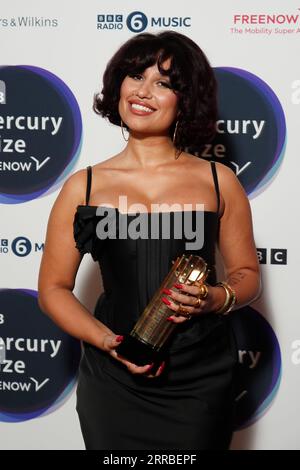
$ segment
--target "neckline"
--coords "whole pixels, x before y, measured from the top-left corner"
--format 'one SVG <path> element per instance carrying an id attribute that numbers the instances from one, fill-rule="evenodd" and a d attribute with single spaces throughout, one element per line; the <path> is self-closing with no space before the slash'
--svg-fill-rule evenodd
<path id="1" fill-rule="evenodd" d="M 205 210 L 191 210 L 171 211 L 162 211 L 154 212 L 150 211 L 142 212 L 134 212 L 128 213 L 120 212 L 118 207 L 112 207 L 100 205 L 97 205 L 81 204 L 77 206 L 77 210 L 79 207 L 88 208 L 96 208 L 101 207 L 105 209 L 109 209 L 117 211 L 120 215 L 125 215 L 129 216 L 145 214 L 151 215 L 154 214 L 166 214 L 185 213 L 201 213 L 199 212 L 205 213 L 218 214 L 218 212 L 217 211 Z"/>

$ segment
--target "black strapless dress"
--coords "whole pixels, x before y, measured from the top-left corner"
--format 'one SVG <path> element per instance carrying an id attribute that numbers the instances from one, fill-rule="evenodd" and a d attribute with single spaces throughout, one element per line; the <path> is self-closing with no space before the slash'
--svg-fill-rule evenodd
<path id="1" fill-rule="evenodd" d="M 160 377 L 152 378 L 130 373 L 126 367 L 105 352 L 87 343 L 83 343 L 84 350 L 80 365 L 77 392 L 77 411 L 86 448 L 96 450 L 183 450 L 228 449 L 232 437 L 235 407 L 233 381 L 237 358 L 236 345 L 232 330 L 226 317 L 212 313 L 195 316 L 190 320 L 178 325 L 165 354 L 166 366 Z M 90 253 L 93 259 L 99 263 L 102 275 L 104 291 L 99 298 L 94 311 L 95 316 L 116 334 L 128 334 L 164 278 L 172 267 L 172 261 L 184 253 L 197 254 L 205 259 L 211 269 L 207 282 L 214 285 L 216 281 L 215 266 L 215 247 L 218 231 L 218 212 L 205 211 L 203 215 L 204 229 L 204 244 L 200 250 L 186 249 L 185 243 L 191 241 L 184 238 L 138 238 L 134 240 L 129 238 L 99 239 L 96 234 L 96 226 L 102 216 L 96 214 L 97 207 L 88 205 L 91 181 L 91 168 L 89 166 L 87 196 L 87 205 L 78 206 L 74 221 L 74 239 L 81 254 Z M 124 215 L 116 209 L 107 209 L 116 213 L 116 232 L 136 218 L 135 214 Z M 170 216 L 170 235 L 179 212 L 164 213 L 156 213 L 156 220 L 159 224 L 163 216 Z M 219 195 L 214 162 L 211 162 L 214 180 L 219 204 Z M 189 215 L 195 224 L 198 211 L 190 211 Z M 150 218 L 150 213 L 143 213 L 141 217 Z"/>

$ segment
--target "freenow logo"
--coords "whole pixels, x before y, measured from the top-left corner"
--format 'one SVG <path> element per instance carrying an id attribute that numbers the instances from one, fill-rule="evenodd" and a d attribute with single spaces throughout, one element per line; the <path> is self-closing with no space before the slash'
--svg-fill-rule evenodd
<path id="1" fill-rule="evenodd" d="M 231 34 L 241 35 L 245 34 L 250 35 L 280 35 L 291 35 L 300 33 L 300 17 L 299 13 L 292 14 L 282 13 L 271 14 L 259 13 L 244 14 L 239 13 L 233 15 L 232 22 L 230 29 Z"/>
<path id="2" fill-rule="evenodd" d="M 1 174 L 0 193 L 0 202 L 11 204 L 24 202 L 55 191 L 73 167 L 79 155 L 82 135 L 82 125 L 81 116 L 78 104 L 72 92 L 58 77 L 43 69 L 31 66 L 6 66 L 0 68 L 0 170 Z"/>
<path id="3" fill-rule="evenodd" d="M 242 69 L 227 67 L 215 68 L 215 73 L 218 84 L 218 95 L 219 117 L 217 124 L 217 135 L 213 143 L 207 145 L 201 155 L 205 158 L 212 158 L 228 165 L 234 170 L 248 195 L 255 196 L 264 190 L 272 182 L 284 156 L 286 137 L 286 124 L 283 109 L 277 97 L 268 84 L 255 75 Z"/>
<path id="4" fill-rule="evenodd" d="M 66 334 L 51 321 L 48 316 L 40 311 L 37 301 L 37 293 L 33 291 L 24 289 L 0 289 L 0 296 L 0 421 L 11 422 L 23 421 L 53 412 L 67 400 L 76 382 L 77 372 L 81 354 L 80 342 Z"/>
<path id="5" fill-rule="evenodd" d="M 245 307 L 235 311 L 230 314 L 230 321 L 233 328 L 236 340 L 238 353 L 238 364 L 235 379 L 235 387 L 237 411 L 236 420 L 236 429 L 241 429 L 250 425 L 260 418 L 269 408 L 279 388 L 281 377 L 281 357 L 280 348 L 275 333 L 264 317 L 251 307 Z"/>
<path id="6" fill-rule="evenodd" d="M 251 25 L 264 24 L 273 25 L 275 24 L 280 25 L 285 24 L 292 25 L 296 25 L 300 23 L 299 18 L 299 14 L 235 14 L 233 17 L 234 24 L 253 24 Z"/>
<path id="7" fill-rule="evenodd" d="M 142 32 L 147 28 L 187 28 L 191 27 L 191 17 L 187 16 L 186 17 L 176 16 L 169 17 L 161 16 L 154 17 L 152 16 L 149 17 L 141 11 L 133 11 L 125 17 L 123 14 L 97 14 L 97 30 L 121 30 L 125 25 L 131 32 L 138 33 Z"/>

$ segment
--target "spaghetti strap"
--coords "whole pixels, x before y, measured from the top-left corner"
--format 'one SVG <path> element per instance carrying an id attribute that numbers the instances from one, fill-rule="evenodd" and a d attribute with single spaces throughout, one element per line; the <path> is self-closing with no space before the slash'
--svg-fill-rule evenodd
<path id="1" fill-rule="evenodd" d="M 87 166 L 87 179 L 86 196 L 86 205 L 90 204 L 89 203 L 91 187 L 92 175 L 92 168 L 91 166 Z"/>
<path id="2" fill-rule="evenodd" d="M 211 161 L 211 166 L 214 182 L 217 198 L 217 212 L 219 215 L 220 199 L 220 194 L 218 180 L 216 168 L 215 161 Z"/>

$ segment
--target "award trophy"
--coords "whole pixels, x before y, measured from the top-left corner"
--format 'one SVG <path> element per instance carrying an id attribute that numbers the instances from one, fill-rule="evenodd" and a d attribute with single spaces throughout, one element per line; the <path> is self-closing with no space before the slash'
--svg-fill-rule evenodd
<path id="1" fill-rule="evenodd" d="M 159 354 L 171 334 L 177 325 L 167 320 L 168 317 L 175 313 L 162 301 L 163 294 L 162 289 L 170 289 L 176 283 L 193 285 L 196 281 L 203 284 L 209 272 L 206 262 L 200 256 L 189 254 L 184 254 L 174 261 L 171 269 L 144 310 L 131 331 L 115 349 L 117 353 L 124 357 L 134 364 L 142 366 L 159 360 Z"/>

